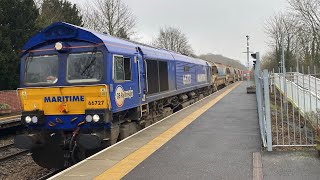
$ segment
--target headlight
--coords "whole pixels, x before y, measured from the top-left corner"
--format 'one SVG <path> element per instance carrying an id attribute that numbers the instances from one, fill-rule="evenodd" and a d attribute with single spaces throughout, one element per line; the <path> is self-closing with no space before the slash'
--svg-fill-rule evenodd
<path id="1" fill-rule="evenodd" d="M 61 42 L 57 42 L 55 45 L 55 49 L 58 51 L 63 49 L 63 44 Z"/>
<path id="2" fill-rule="evenodd" d="M 96 122 L 98 122 L 100 119 L 99 115 L 95 114 L 93 117 L 93 121 Z"/>
<path id="3" fill-rule="evenodd" d="M 25 118 L 25 122 L 29 124 L 32 120 L 30 116 L 26 116 Z"/>
<path id="4" fill-rule="evenodd" d="M 37 116 L 33 116 L 32 118 L 32 122 L 36 124 L 38 121 L 38 117 Z"/>
<path id="5" fill-rule="evenodd" d="M 91 122 L 93 118 L 91 115 L 87 115 L 85 119 L 86 119 L 86 122 Z"/>

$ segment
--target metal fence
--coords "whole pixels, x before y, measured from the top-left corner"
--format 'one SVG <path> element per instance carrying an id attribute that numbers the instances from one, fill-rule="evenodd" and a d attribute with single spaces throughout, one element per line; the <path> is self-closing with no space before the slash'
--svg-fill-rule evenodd
<path id="1" fill-rule="evenodd" d="M 269 72 L 265 69 L 262 74 L 258 69 L 256 69 L 255 78 L 257 101 L 259 116 L 259 121 L 262 140 L 265 147 L 267 147 L 268 151 L 272 151 L 272 147 L 297 147 L 314 146 L 315 144 L 316 129 L 318 128 L 318 124 L 320 113 L 318 106 L 320 105 L 319 91 L 320 87 L 320 81 L 315 74 L 306 74 L 295 72 L 283 73 Z"/>
<path id="2" fill-rule="evenodd" d="M 260 131 L 263 144 L 263 146 L 268 148 L 268 151 L 272 151 L 271 129 L 270 112 L 270 103 L 269 98 L 270 100 L 269 91 L 269 78 L 268 73 L 266 70 L 261 74 L 258 68 L 255 71 L 255 81 L 256 89 L 257 105 L 259 121 Z"/>

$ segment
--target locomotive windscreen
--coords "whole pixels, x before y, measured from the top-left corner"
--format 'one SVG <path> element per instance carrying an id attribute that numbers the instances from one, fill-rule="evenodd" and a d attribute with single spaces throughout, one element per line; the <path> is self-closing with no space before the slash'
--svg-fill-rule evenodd
<path id="1" fill-rule="evenodd" d="M 53 55 L 49 56 L 31 56 L 27 58 L 25 68 L 25 80 L 24 80 L 26 84 L 54 84 L 57 82 L 58 78 L 58 68 L 59 64 L 58 57 L 57 55 Z"/>
<path id="2" fill-rule="evenodd" d="M 103 56 L 101 52 L 90 52 L 88 53 L 83 53 L 71 54 L 68 56 L 67 65 L 67 80 L 72 83 L 81 82 L 95 82 L 101 80 L 103 73 Z"/>

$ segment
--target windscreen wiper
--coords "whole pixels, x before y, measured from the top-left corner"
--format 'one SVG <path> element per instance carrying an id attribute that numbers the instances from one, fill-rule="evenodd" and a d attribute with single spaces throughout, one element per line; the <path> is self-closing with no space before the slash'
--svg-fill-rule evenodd
<path id="1" fill-rule="evenodd" d="M 92 52 L 91 56 L 89 57 L 90 63 L 86 66 L 84 70 L 82 71 L 81 76 L 85 75 L 86 72 L 87 74 L 88 69 L 93 65 L 96 59 L 96 55 L 97 49 L 96 46 Z"/>

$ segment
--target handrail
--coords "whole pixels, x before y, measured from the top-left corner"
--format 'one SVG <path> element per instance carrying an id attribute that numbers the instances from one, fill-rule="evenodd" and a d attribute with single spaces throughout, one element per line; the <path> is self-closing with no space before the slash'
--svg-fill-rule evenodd
<path id="1" fill-rule="evenodd" d="M 291 101 L 295 106 L 299 108 L 303 116 L 304 116 L 305 113 L 312 112 L 316 112 L 318 108 L 318 104 L 320 107 L 320 97 L 315 93 L 311 90 L 311 91 L 303 86 L 298 85 L 295 81 L 296 80 L 291 81 L 286 78 L 284 82 L 284 77 L 277 73 L 274 73 L 273 76 L 274 83 L 279 91 L 283 94 L 285 94 L 289 101 Z M 303 76 L 305 76 L 303 74 L 299 76 Z M 298 76 L 300 75 L 299 74 L 295 74 Z"/>

